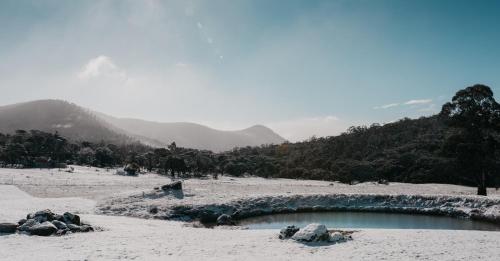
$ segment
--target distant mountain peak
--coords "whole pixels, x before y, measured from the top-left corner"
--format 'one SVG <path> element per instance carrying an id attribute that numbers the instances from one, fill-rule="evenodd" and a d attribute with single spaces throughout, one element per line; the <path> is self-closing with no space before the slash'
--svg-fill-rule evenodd
<path id="1" fill-rule="evenodd" d="M 120 143 L 138 141 L 153 146 L 163 147 L 175 141 L 177 145 L 182 147 L 220 151 L 229 150 L 235 147 L 256 146 L 264 144 L 278 144 L 284 142 L 283 138 L 270 129 L 262 125 L 255 125 L 242 130 L 230 131 L 221 131 L 196 123 L 182 122 L 166 123 L 127 118 L 118 118 L 84 108 L 70 102 L 58 99 L 46 99 L 14 104 L 0 107 L 0 133 L 12 133 L 19 129 L 30 130 L 35 129 L 50 132 L 58 131 L 62 135 L 70 139 L 97 142 L 104 140 L 110 142 Z"/>

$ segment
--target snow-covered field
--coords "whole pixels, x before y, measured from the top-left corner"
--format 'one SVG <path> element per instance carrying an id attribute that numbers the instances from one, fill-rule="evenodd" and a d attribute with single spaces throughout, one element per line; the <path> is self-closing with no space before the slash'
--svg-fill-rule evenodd
<path id="1" fill-rule="evenodd" d="M 105 230 L 101 232 L 81 233 L 60 237 L 41 237 L 16 234 L 0 236 L 0 260 L 96 260 L 119 259 L 152 260 L 391 260 L 497 260 L 500 255 L 500 232 L 478 231 L 419 230 L 386 230 L 364 229 L 353 234 L 353 240 L 346 243 L 322 246 L 308 246 L 291 241 L 278 240 L 276 230 L 247 230 L 222 228 L 212 229 L 190 227 L 181 222 L 117 216 L 96 215 L 98 208 L 111 202 L 121 204 L 134 198 L 134 204 L 169 206 L 180 205 L 199 206 L 232 202 L 247 198 L 274 197 L 314 197 L 319 196 L 334 197 L 338 194 L 353 194 L 362 195 L 373 194 L 396 195 L 462 196 L 474 199 L 475 188 L 449 185 L 425 184 L 421 185 L 393 183 L 386 185 L 367 183 L 351 186 L 332 182 L 250 178 L 234 178 L 224 177 L 218 180 L 185 180 L 183 194 L 155 197 L 152 188 L 171 182 L 169 178 L 152 174 L 130 177 L 114 175 L 112 171 L 77 166 L 74 174 L 56 170 L 24 170 L 0 169 L 0 222 L 14 222 L 22 218 L 29 212 L 46 208 L 59 212 L 70 211 L 80 213 L 84 221 Z M 499 209 L 492 205 L 500 200 L 500 193 L 491 189 L 487 201 L 495 215 Z"/>

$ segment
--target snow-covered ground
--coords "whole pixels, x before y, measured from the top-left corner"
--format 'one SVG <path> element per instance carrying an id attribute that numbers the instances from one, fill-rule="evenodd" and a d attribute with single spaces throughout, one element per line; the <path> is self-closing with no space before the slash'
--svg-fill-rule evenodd
<path id="1" fill-rule="evenodd" d="M 184 182 L 184 194 L 149 198 L 153 188 L 170 182 L 169 178 L 152 174 L 130 177 L 119 176 L 101 169 L 77 167 L 74 173 L 55 170 L 22 170 L 0 169 L 0 222 L 14 222 L 22 218 L 29 212 L 46 208 L 59 212 L 69 211 L 81 213 L 84 221 L 104 229 L 102 232 L 80 233 L 67 236 L 47 238 L 17 234 L 0 236 L 0 260 L 96 260 L 119 259 L 152 260 L 383 260 L 497 260 L 500 255 L 500 232 L 478 231 L 419 230 L 386 230 L 364 229 L 353 234 L 353 240 L 345 243 L 325 246 L 308 246 L 291 241 L 278 240 L 276 230 L 253 230 L 192 228 L 181 222 L 114 216 L 96 215 L 96 207 L 113 201 L 130 200 L 132 195 L 141 199 L 144 204 L 187 205 L 220 204 L 251 197 L 255 198 L 270 196 L 286 197 L 345 194 L 430 195 L 466 196 L 474 198 L 475 189 L 460 186 L 429 184 L 420 185 L 393 183 L 386 185 L 367 183 L 351 186 L 332 182 L 250 178 L 232 178 L 224 177 L 218 180 L 188 180 Z M 500 196 L 497 191 L 491 190 L 487 199 L 496 203 Z"/>

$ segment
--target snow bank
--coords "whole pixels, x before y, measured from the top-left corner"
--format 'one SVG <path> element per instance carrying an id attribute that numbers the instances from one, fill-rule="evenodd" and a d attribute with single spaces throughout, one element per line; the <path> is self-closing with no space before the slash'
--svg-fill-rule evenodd
<path id="1" fill-rule="evenodd" d="M 75 167 L 75 173 L 52 170 L 22 170 L 0 169 L 0 184 L 13 186 L 0 186 L 0 222 L 17 220 L 28 212 L 49 208 L 55 211 L 74 211 L 81 214 L 82 220 L 105 229 L 98 233 L 73 234 L 63 237 L 42 238 L 16 234 L 0 236 L 0 260 L 33 260 L 34 255 L 39 260 L 271 260 L 435 260 L 443 261 L 468 260 L 496 261 L 500 255 L 500 232 L 463 230 L 363 229 L 353 234 L 353 240 L 346 243 L 312 247 L 289 240 L 278 239 L 279 230 L 208 229 L 187 227 L 181 222 L 113 216 L 94 215 L 94 201 L 88 199 L 101 200 L 98 207 L 109 207 L 109 213 L 134 216 L 163 218 L 175 214 L 188 218 L 202 210 L 233 213 L 240 208 L 245 214 L 252 207 L 258 207 L 261 212 L 272 211 L 300 211 L 318 207 L 344 207 L 364 202 L 363 207 L 388 208 L 381 203 L 389 204 L 391 199 L 404 206 L 396 194 L 418 195 L 404 204 L 420 201 L 417 205 L 421 209 L 437 207 L 457 209 L 472 216 L 478 211 L 483 215 L 498 216 L 500 195 L 493 189 L 488 197 L 474 197 L 475 188 L 438 184 L 412 184 L 392 183 L 388 185 L 365 183 L 351 186 L 332 182 L 300 180 L 222 177 L 218 180 L 188 180 L 183 182 L 183 194 L 156 195 L 150 193 L 151 188 L 171 182 L 168 178 L 152 174 L 131 177 L 115 175 L 102 169 Z M 457 200 L 436 200 L 443 197 L 435 194 L 444 194 Z M 153 214 L 149 212 L 152 206 L 157 206 L 158 214 Z M 424 200 L 426 193 L 432 200 Z M 186 215 L 182 209 L 191 211 Z M 111 200 L 116 204 L 110 207 Z"/>
<path id="2" fill-rule="evenodd" d="M 16 222 L 20 219 L 26 217 L 26 213 L 30 213 L 45 209 L 51 209 L 57 212 L 62 212 L 69 211 L 81 214 L 82 213 L 94 213 L 95 201 L 85 199 L 69 197 L 65 198 L 39 198 L 33 197 L 14 186 L 6 185 L 0 185 L 0 222 Z"/>
<path id="3" fill-rule="evenodd" d="M 500 199 L 475 196 L 412 195 L 349 194 L 334 194 L 322 195 L 288 195 L 252 197 L 212 204 L 185 204 L 157 206 L 155 213 L 148 212 L 149 204 L 162 202 L 143 196 L 136 196 L 120 199 L 115 197 L 111 204 L 101 204 L 97 207 L 101 213 L 108 214 L 130 216 L 145 218 L 157 218 L 189 221 L 194 220 L 200 220 L 204 222 L 215 222 L 218 216 L 225 214 L 229 215 L 236 219 L 241 219 L 249 217 L 269 214 L 320 211 L 369 211 L 403 213 L 411 213 L 452 216 L 494 222 L 500 225 Z"/>

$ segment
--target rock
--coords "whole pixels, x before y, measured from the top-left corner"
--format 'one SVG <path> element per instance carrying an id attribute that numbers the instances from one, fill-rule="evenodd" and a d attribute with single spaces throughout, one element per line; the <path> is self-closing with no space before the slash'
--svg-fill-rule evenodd
<path id="1" fill-rule="evenodd" d="M 74 224 L 79 226 L 81 224 L 80 221 L 80 217 L 77 215 L 73 214 L 69 212 L 65 212 L 63 215 L 64 222 L 67 224 L 70 223 L 70 224 Z"/>
<path id="2" fill-rule="evenodd" d="M 208 210 L 204 210 L 199 213 L 198 214 L 198 218 L 201 223 L 206 224 L 217 222 L 217 220 L 218 216 L 213 212 Z"/>
<path id="3" fill-rule="evenodd" d="M 25 222 L 26 224 L 27 219 L 22 219 L 18 221 L 18 225 L 20 226 L 24 224 Z"/>
<path id="4" fill-rule="evenodd" d="M 40 224 L 37 224 L 33 226 L 29 229 L 29 231 L 32 235 L 45 236 L 49 236 L 53 234 L 57 231 L 57 227 L 52 224 L 51 222 L 47 221 L 44 222 Z"/>
<path id="5" fill-rule="evenodd" d="M 356 185 L 360 183 L 360 182 L 356 180 L 353 180 L 348 183 L 351 185 Z"/>
<path id="6" fill-rule="evenodd" d="M 82 225 L 80 228 L 80 232 L 89 232 L 94 231 L 93 227 L 92 227 L 89 225 Z"/>
<path id="7" fill-rule="evenodd" d="M 81 226 L 74 224 L 67 224 L 68 229 L 69 229 L 73 232 L 81 232 Z"/>
<path id="8" fill-rule="evenodd" d="M 83 224 L 80 226 L 73 224 L 68 224 L 67 226 L 70 231 L 73 232 L 87 232 L 94 231 L 93 227 L 89 225 L 85 224 Z"/>
<path id="9" fill-rule="evenodd" d="M 335 232 L 331 234 L 330 237 L 329 241 L 332 242 L 342 242 L 347 241 L 350 237 L 349 238 L 343 235 L 343 234 L 339 232 Z"/>
<path id="10" fill-rule="evenodd" d="M 125 171 L 121 169 L 117 169 L 115 174 L 118 175 L 123 175 L 121 176 L 127 175 L 127 171 L 126 173 Z"/>
<path id="11" fill-rule="evenodd" d="M 57 227 L 58 230 L 63 230 L 68 229 L 67 225 L 65 223 L 58 220 L 54 220 L 53 219 L 52 224 Z"/>
<path id="12" fill-rule="evenodd" d="M 0 223 L 0 234 L 4 233 L 8 234 L 15 233 L 19 225 L 15 223 Z"/>
<path id="13" fill-rule="evenodd" d="M 34 219 L 28 219 L 27 221 L 20 226 L 18 228 L 19 231 L 25 231 L 29 232 L 30 229 L 34 226 L 40 223 Z"/>
<path id="14" fill-rule="evenodd" d="M 217 225 L 221 226 L 222 225 L 227 225 L 231 226 L 236 224 L 235 223 L 232 218 L 232 217 L 226 214 L 221 214 L 217 219 Z"/>
<path id="15" fill-rule="evenodd" d="M 54 214 L 54 220 L 58 220 L 59 221 L 64 222 L 64 217 L 63 216 L 58 214 Z"/>
<path id="16" fill-rule="evenodd" d="M 177 181 L 173 182 L 169 184 L 161 186 L 161 189 L 165 191 L 168 190 L 182 190 L 182 182 L 180 181 Z"/>
<path id="17" fill-rule="evenodd" d="M 292 236 L 292 239 L 302 242 L 311 242 L 328 241 L 330 240 L 330 236 L 328 231 L 325 225 L 315 223 L 311 224 L 310 224 L 305 227 L 301 229 Z"/>
<path id="18" fill-rule="evenodd" d="M 153 206 L 149 209 L 149 213 L 153 214 L 157 214 L 158 212 L 158 207 L 157 206 Z"/>
<path id="19" fill-rule="evenodd" d="M 390 183 L 385 179 L 379 179 L 377 182 L 378 184 L 387 185 Z"/>
<path id="20" fill-rule="evenodd" d="M 140 170 L 140 166 L 138 164 L 134 163 L 130 163 L 126 165 L 123 170 L 129 175 L 133 176 L 137 175 Z"/>
<path id="21" fill-rule="evenodd" d="M 38 221 L 40 223 L 42 223 L 46 221 L 51 221 L 55 219 L 55 215 L 51 210 L 47 209 L 45 210 L 38 211 L 34 213 L 32 213 L 27 215 L 27 219 L 34 219 Z"/>
<path id="22" fill-rule="evenodd" d="M 291 237 L 300 230 L 299 228 L 293 225 L 292 226 L 288 226 L 280 230 L 280 233 L 279 238 L 282 239 L 287 239 Z"/>
<path id="23" fill-rule="evenodd" d="M 68 229 L 60 229 L 56 231 L 56 235 L 59 236 L 65 235 L 69 233 L 70 233 L 72 232 Z"/>

